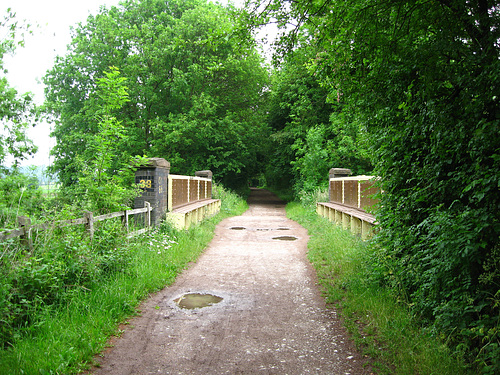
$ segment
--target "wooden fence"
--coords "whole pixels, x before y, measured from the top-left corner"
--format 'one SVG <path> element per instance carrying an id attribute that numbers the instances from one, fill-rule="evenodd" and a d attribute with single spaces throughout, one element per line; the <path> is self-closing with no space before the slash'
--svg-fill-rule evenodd
<path id="1" fill-rule="evenodd" d="M 151 225 L 151 213 L 153 209 L 149 203 L 145 201 L 145 207 L 122 211 L 96 216 L 94 216 L 92 212 L 86 211 L 83 218 L 56 221 L 44 223 L 31 224 L 31 220 L 27 217 L 23 216 L 18 216 L 18 229 L 0 231 L 0 242 L 10 239 L 20 237 L 22 242 L 31 248 L 33 244 L 32 240 L 34 231 L 42 231 L 76 225 L 84 225 L 90 236 L 93 237 L 94 233 L 94 223 L 118 217 L 122 217 L 122 221 L 129 237 L 144 233 Z M 144 224 L 145 228 L 135 231 L 129 233 L 129 217 L 138 214 L 144 214 Z"/>
<path id="2" fill-rule="evenodd" d="M 84 225 L 92 238 L 94 233 L 94 223 L 113 218 L 121 217 L 125 228 L 129 232 L 129 215 L 144 214 L 145 228 L 137 231 L 128 233 L 129 237 L 144 233 L 149 227 L 158 225 L 166 216 L 170 216 L 174 225 L 179 229 L 187 228 L 192 224 L 214 214 L 220 210 L 220 200 L 212 198 L 212 172 L 208 170 L 196 172 L 196 176 L 169 175 L 170 163 L 163 158 L 150 158 L 146 164 L 140 167 L 135 173 L 135 182 L 144 189 L 141 196 L 136 198 L 134 204 L 134 209 L 110 213 L 104 215 L 94 216 L 92 212 L 85 212 L 84 217 L 75 219 L 36 224 L 32 224 L 29 218 L 22 216 L 18 217 L 18 229 L 0 231 L 0 242 L 20 236 L 22 241 L 32 248 L 32 232 L 41 231 L 75 225 Z"/>

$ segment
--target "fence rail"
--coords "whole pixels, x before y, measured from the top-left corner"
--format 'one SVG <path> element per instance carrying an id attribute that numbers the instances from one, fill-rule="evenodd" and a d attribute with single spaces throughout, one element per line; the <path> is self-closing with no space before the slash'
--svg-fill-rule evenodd
<path id="1" fill-rule="evenodd" d="M 123 222 L 129 237 L 143 233 L 151 226 L 151 213 L 153 209 L 149 203 L 145 201 L 145 207 L 128 210 L 120 211 L 102 215 L 94 216 L 92 212 L 86 211 L 83 218 L 56 221 L 45 223 L 31 224 L 31 220 L 27 217 L 23 216 L 18 217 L 19 229 L 5 230 L 0 232 L 0 242 L 9 239 L 20 237 L 30 247 L 32 247 L 32 231 L 42 231 L 50 229 L 62 228 L 67 226 L 80 225 L 84 225 L 92 238 L 94 231 L 94 223 L 118 217 L 123 217 Z M 129 232 L 129 216 L 146 213 L 144 220 L 145 228 L 133 232 Z"/>

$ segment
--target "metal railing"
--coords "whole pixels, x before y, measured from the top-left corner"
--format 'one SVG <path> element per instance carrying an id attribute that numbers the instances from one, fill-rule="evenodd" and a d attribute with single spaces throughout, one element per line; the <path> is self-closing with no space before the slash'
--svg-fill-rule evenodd
<path id="1" fill-rule="evenodd" d="M 168 179 L 168 211 L 171 211 L 176 208 L 198 201 L 212 198 L 212 179 L 203 177 L 187 176 L 175 175 L 169 174 Z"/>

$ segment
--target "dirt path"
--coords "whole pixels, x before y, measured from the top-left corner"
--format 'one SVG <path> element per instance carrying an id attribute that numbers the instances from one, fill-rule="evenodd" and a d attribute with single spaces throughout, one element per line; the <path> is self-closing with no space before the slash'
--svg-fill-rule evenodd
<path id="1" fill-rule="evenodd" d="M 326 309 L 315 282 L 314 272 L 306 257 L 307 231 L 297 223 L 286 218 L 284 204 L 267 191 L 253 189 L 249 201 L 249 210 L 242 215 L 224 220 L 217 226 L 214 239 L 196 264 L 182 274 L 172 286 L 166 288 L 143 304 L 141 316 L 131 320 L 130 326 L 104 355 L 100 367 L 91 374 L 280 374 L 368 374 L 362 366 L 362 359 L 346 336 L 334 311 Z M 220 303 L 204 308 L 191 310 L 179 308 L 173 300 L 188 292 L 210 293 L 224 298 Z M 276 236 L 293 236 L 298 238 L 294 241 L 275 240 Z"/>

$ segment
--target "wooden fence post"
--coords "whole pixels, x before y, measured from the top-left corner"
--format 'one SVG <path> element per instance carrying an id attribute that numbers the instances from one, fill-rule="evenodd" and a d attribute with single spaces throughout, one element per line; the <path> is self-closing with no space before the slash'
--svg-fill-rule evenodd
<path id="1" fill-rule="evenodd" d="M 84 211 L 84 216 L 87 220 L 86 224 L 85 222 L 85 227 L 86 229 L 89 233 L 91 239 L 93 239 L 94 231 L 94 226 L 93 213 L 89 211 Z"/>
<path id="2" fill-rule="evenodd" d="M 144 204 L 145 204 L 145 208 L 147 208 L 147 211 L 145 217 L 145 227 L 148 228 L 151 226 L 151 206 L 149 202 L 145 201 Z"/>
<path id="3" fill-rule="evenodd" d="M 128 210 L 126 210 L 125 209 L 124 214 L 122 221 L 127 233 L 129 232 L 129 217 Z"/>
<path id="4" fill-rule="evenodd" d="M 33 243 L 32 239 L 30 225 L 31 227 L 31 222 L 30 218 L 23 216 L 19 216 L 17 217 L 18 225 L 19 225 L 21 229 L 23 229 L 24 233 L 21 237 L 20 235 L 21 244 L 28 247 L 31 250 L 33 250 Z"/>

